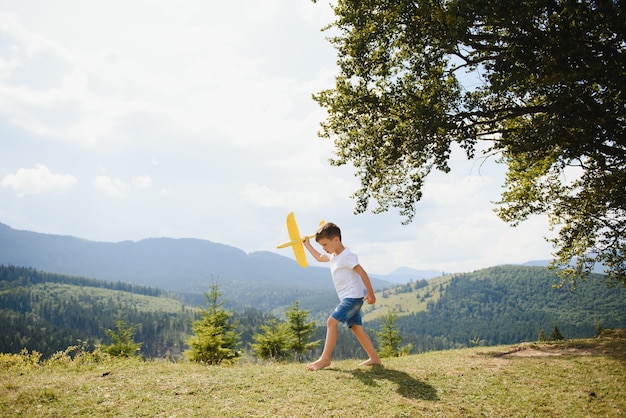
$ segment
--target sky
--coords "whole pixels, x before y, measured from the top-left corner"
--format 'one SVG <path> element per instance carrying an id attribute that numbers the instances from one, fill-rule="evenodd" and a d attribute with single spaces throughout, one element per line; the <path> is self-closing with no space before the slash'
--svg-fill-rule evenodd
<path id="1" fill-rule="evenodd" d="M 311 95 L 334 85 L 336 52 L 321 29 L 334 19 L 327 1 L 287 0 L 178 1 L 174 0 L 57 0 L 53 2 L 0 0 L 0 222 L 16 229 L 78 237 L 93 241 L 116 242 L 160 237 L 204 239 L 240 248 L 246 252 L 267 251 L 294 258 L 290 250 L 275 247 L 288 240 L 285 218 L 293 210 L 302 234 L 312 234 L 322 219 L 340 225 L 344 244 L 358 253 L 361 265 L 370 273 L 387 274 L 401 267 L 461 273 L 495 265 L 551 259 L 552 247 L 544 238 L 550 234 L 546 218 L 534 217 L 514 228 L 497 218 L 493 210 L 501 192 L 506 169 L 492 159 L 467 161 L 460 151 L 451 156 L 452 173 L 429 175 L 414 221 L 406 226 L 397 212 L 354 215 L 355 201 L 350 197 L 359 187 L 352 167 L 333 167 L 328 163 L 333 154 L 333 142 L 317 137 L 325 114 Z"/>

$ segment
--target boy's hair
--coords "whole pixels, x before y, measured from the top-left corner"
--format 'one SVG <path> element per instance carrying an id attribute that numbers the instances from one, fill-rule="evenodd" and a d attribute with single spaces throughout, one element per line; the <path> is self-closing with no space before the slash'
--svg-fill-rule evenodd
<path id="1" fill-rule="evenodd" d="M 327 222 L 320 226 L 316 232 L 315 239 L 317 243 L 321 239 L 332 239 L 338 237 L 341 242 L 341 231 L 339 227 L 335 224 L 331 222 Z"/>

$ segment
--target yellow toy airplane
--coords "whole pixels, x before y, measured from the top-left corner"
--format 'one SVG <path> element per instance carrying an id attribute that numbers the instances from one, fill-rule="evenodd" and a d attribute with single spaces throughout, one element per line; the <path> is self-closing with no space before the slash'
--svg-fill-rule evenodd
<path id="1" fill-rule="evenodd" d="M 286 222 L 290 241 L 279 245 L 278 244 L 277 248 L 284 248 L 292 245 L 297 262 L 303 268 L 308 266 L 307 258 L 306 257 L 303 242 L 305 238 L 314 238 L 316 234 L 303 237 L 301 236 L 297 226 L 294 213 L 290 212 L 287 217 Z M 324 223 L 324 221 L 320 221 L 320 225 Z"/>

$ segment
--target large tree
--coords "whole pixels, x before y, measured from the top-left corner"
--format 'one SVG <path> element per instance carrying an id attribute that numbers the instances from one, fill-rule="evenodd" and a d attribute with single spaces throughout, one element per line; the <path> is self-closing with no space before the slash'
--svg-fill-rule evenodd
<path id="1" fill-rule="evenodd" d="M 515 225 L 535 214 L 548 215 L 554 232 L 554 267 L 565 267 L 561 276 L 573 282 L 586 276 L 596 263 L 604 264 L 610 283 L 626 285 L 625 248 L 626 216 L 626 91 L 626 18 L 621 1 L 533 0 L 338 0 L 333 7 L 337 20 L 329 25 L 338 55 L 339 72 L 335 87 L 314 95 L 315 100 L 329 112 L 319 135 L 335 141 L 334 165 L 353 164 L 361 185 L 355 193 L 356 213 L 363 213 L 375 201 L 374 213 L 397 207 L 407 223 L 412 220 L 426 177 L 434 169 L 449 172 L 448 157 L 455 148 L 462 148 L 470 159 L 479 151 L 508 166 L 502 197 L 495 211 L 503 220 Z"/>

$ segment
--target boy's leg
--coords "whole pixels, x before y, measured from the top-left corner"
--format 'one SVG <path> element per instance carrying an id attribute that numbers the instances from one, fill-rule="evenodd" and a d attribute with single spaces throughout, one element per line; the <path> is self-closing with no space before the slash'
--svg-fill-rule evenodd
<path id="1" fill-rule="evenodd" d="M 312 371 L 316 370 L 320 370 L 324 368 L 329 366 L 331 363 L 332 352 L 333 352 L 337 339 L 338 333 L 338 327 L 339 321 L 331 316 L 327 321 L 327 329 L 326 338 L 323 351 L 319 359 L 311 364 L 307 365 L 307 369 Z"/>
<path id="2" fill-rule="evenodd" d="M 369 359 L 359 364 L 360 366 L 369 365 L 378 365 L 382 364 L 382 362 L 378 355 L 372 342 L 362 326 L 354 324 L 351 328 L 353 333 L 359 341 L 361 345 L 368 355 Z"/>

